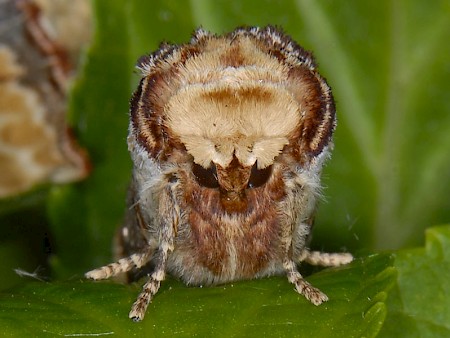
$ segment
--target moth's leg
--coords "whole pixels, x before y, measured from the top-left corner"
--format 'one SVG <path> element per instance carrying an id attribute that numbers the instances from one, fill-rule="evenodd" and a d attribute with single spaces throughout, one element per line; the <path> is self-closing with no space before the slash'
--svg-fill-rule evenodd
<path id="1" fill-rule="evenodd" d="M 140 268 L 146 264 L 151 258 L 154 252 L 154 248 L 150 248 L 140 253 L 136 253 L 129 256 L 130 257 L 123 258 L 118 261 L 96 269 L 90 271 L 85 274 L 85 277 L 96 280 L 106 279 L 117 275 L 121 273 L 127 272 L 134 268 Z"/>
<path id="2" fill-rule="evenodd" d="M 296 263 L 292 260 L 288 260 L 284 263 L 284 267 L 287 273 L 288 280 L 295 285 L 296 291 L 301 294 L 312 303 L 315 305 L 319 305 L 324 302 L 328 301 L 328 297 L 318 289 L 314 287 L 304 279 L 297 269 Z M 317 251 L 310 251 L 305 248 L 297 259 L 297 263 L 306 262 L 312 265 L 329 266 L 337 266 L 349 263 L 353 260 L 353 256 L 348 253 L 324 253 Z"/>
<path id="3" fill-rule="evenodd" d="M 324 302 L 328 300 L 328 297 L 318 289 L 314 287 L 304 279 L 302 275 L 298 271 L 296 263 L 294 261 L 293 255 L 294 249 L 293 250 L 292 236 L 293 228 L 290 226 L 286 226 L 282 242 L 284 247 L 285 257 L 283 262 L 283 266 L 285 270 L 287 275 L 288 281 L 294 285 L 297 292 L 302 295 L 309 301 L 315 305 L 319 305 Z"/>
<path id="4" fill-rule="evenodd" d="M 161 281 L 165 280 L 165 275 L 166 265 L 168 254 L 168 248 L 166 245 L 165 249 L 161 247 L 158 253 L 156 261 L 157 261 L 154 272 L 150 275 L 148 281 L 144 285 L 142 291 L 135 302 L 132 306 L 129 316 L 133 321 L 140 321 L 144 318 L 146 310 L 153 297 L 158 291 L 160 287 Z"/>
<path id="5" fill-rule="evenodd" d="M 155 258 L 155 268 L 153 272 L 149 277 L 148 281 L 144 285 L 142 291 L 133 305 L 128 317 L 138 322 L 144 318 L 146 310 L 154 295 L 158 292 L 161 283 L 165 278 L 168 255 L 174 250 L 174 239 L 180 220 L 181 213 L 176 198 L 176 184 L 169 184 L 162 192 L 159 201 L 160 225 L 160 242 L 158 252 Z"/>
<path id="6" fill-rule="evenodd" d="M 319 305 L 324 302 L 328 301 L 328 297 L 322 292 L 318 289 L 314 287 L 304 279 L 297 269 L 295 262 L 291 260 L 288 260 L 283 264 L 286 271 L 288 280 L 294 285 L 297 292 L 302 295 L 308 300 L 315 305 Z"/>
<path id="7" fill-rule="evenodd" d="M 319 266 L 331 267 L 338 266 L 350 263 L 353 259 L 353 256 L 349 253 L 325 253 L 317 251 L 310 251 L 306 249 L 301 252 L 300 256 L 295 260 L 298 262 L 305 262 L 312 265 Z"/>

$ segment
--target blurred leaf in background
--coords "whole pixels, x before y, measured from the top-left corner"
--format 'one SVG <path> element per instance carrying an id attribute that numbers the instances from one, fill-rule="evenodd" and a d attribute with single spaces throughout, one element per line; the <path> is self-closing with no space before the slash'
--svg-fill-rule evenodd
<path id="1" fill-rule="evenodd" d="M 425 228 L 434 225 L 450 221 L 450 103 L 447 97 L 450 90 L 450 70 L 448 59 L 450 52 L 450 3 L 444 0 L 429 2 L 407 0 L 370 2 L 352 1 L 342 2 L 305 0 L 289 1 L 192 1 L 98 0 L 93 2 L 95 13 L 95 36 L 73 89 L 70 102 L 71 120 L 76 128 L 81 144 L 89 150 L 94 169 L 92 175 L 81 184 L 52 187 L 47 205 L 54 253 L 51 264 L 55 278 L 81 277 L 86 270 L 110 262 L 113 235 L 122 218 L 131 165 L 126 146 L 128 100 L 138 81 L 138 76 L 132 73 L 137 57 L 155 50 L 161 41 L 180 43 L 188 41 L 191 32 L 199 26 L 217 33 L 227 32 L 241 25 L 279 25 L 301 45 L 314 52 L 321 72 L 332 86 L 337 103 L 338 122 L 333 156 L 323 175 L 325 201 L 319 206 L 312 246 L 327 251 L 346 249 L 364 252 L 382 249 L 396 249 L 421 245 Z M 405 288 L 402 268 L 416 258 L 402 253 L 395 265 L 399 270 L 398 290 Z M 414 288 L 387 303 L 409 320 L 407 305 L 399 305 L 399 299 L 420 291 Z M 444 287 L 442 316 L 448 316 L 450 296 Z M 431 278 L 423 282 L 431 289 L 442 286 L 439 281 Z M 442 265 L 431 263 L 439 271 L 448 267 L 448 261 Z M 412 304 L 421 307 L 429 300 L 423 299 Z M 440 332 L 449 333 L 440 320 Z M 442 241 L 442 248 L 449 248 L 449 241 Z M 21 256 L 5 249 L 9 256 Z"/>

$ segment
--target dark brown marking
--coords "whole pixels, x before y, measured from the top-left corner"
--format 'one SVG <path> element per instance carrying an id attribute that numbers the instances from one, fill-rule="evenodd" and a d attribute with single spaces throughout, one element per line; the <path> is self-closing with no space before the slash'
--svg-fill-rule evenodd
<path id="1" fill-rule="evenodd" d="M 255 101 L 269 105 L 274 99 L 272 92 L 261 87 L 247 87 L 236 90 L 237 89 L 227 88 L 207 91 L 207 92 L 201 94 L 202 99 L 212 100 L 220 102 L 229 107 L 239 106 L 242 102 L 249 101 Z"/>
<path id="2" fill-rule="evenodd" d="M 261 186 L 267 182 L 270 178 L 272 171 L 272 166 L 269 166 L 263 169 L 258 169 L 257 167 L 257 163 L 255 163 L 252 167 L 250 177 L 248 183 L 248 188 L 256 188 Z"/>
<path id="3" fill-rule="evenodd" d="M 230 48 L 224 53 L 220 55 L 220 59 L 221 63 L 227 66 L 236 68 L 244 65 L 248 62 L 242 54 L 240 49 L 241 49 L 239 44 L 232 44 Z"/>
<path id="4" fill-rule="evenodd" d="M 305 163 L 309 162 L 311 158 L 318 155 L 329 142 L 333 133 L 335 124 L 335 108 L 333 99 L 330 92 L 324 92 L 321 83 L 325 84 L 324 80 L 316 73 L 302 65 L 291 68 L 289 72 L 289 87 L 305 115 L 301 120 L 298 127 L 290 138 L 290 142 L 285 151 L 290 153 L 299 163 Z"/>
<path id="5" fill-rule="evenodd" d="M 210 167 L 206 169 L 199 165 L 195 163 L 193 163 L 192 170 L 193 173 L 196 178 L 198 183 L 202 186 L 208 188 L 219 188 L 219 184 L 217 175 L 216 166 L 212 163 Z"/>
<path id="6" fill-rule="evenodd" d="M 279 236 L 281 227 L 277 205 L 283 200 L 286 195 L 281 168 L 274 170 L 268 182 L 260 187 L 247 190 L 248 207 L 245 211 L 234 214 L 241 220 L 238 225 L 242 228 L 237 234 L 229 231 L 236 224 L 228 224 L 225 216 L 233 214 L 221 201 L 222 196 L 217 189 L 206 189 L 188 182 L 183 189 L 187 204 L 191 207 L 188 218 L 193 238 L 187 242 L 193 242 L 192 252 L 195 256 L 189 258 L 205 267 L 217 276 L 221 276 L 229 267 L 229 255 L 227 248 L 231 241 L 236 248 L 238 263 L 236 274 L 242 278 L 250 278 L 266 267 L 271 260 L 278 259 Z"/>
<path id="7" fill-rule="evenodd" d="M 189 217 L 192 233 L 192 239 L 195 253 L 200 264 L 207 268 L 216 275 L 221 275 L 223 271 L 228 265 L 227 243 L 223 239 L 222 233 L 223 229 L 209 221 L 205 221 L 198 213 L 190 213 Z"/>

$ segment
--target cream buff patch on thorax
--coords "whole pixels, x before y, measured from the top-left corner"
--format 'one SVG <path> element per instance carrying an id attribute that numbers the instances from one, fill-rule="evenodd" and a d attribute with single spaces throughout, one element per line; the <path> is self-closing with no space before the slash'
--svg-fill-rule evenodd
<path id="1" fill-rule="evenodd" d="M 206 168 L 213 162 L 223 167 L 227 167 L 235 156 L 243 166 L 251 166 L 256 162 L 259 170 L 273 164 L 274 159 L 289 142 L 289 137 L 299 126 L 301 113 L 299 104 L 287 87 L 288 69 L 274 57 L 255 47 L 255 42 L 248 38 L 241 39 L 225 45 L 216 39 L 209 40 L 203 53 L 189 59 L 179 71 L 180 88 L 169 100 L 165 108 L 167 125 L 180 139 L 194 159 L 194 162 Z"/>

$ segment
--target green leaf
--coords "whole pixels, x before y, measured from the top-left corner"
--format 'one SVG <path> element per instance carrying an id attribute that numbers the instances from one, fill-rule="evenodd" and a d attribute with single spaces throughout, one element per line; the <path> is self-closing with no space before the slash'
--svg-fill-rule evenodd
<path id="1" fill-rule="evenodd" d="M 139 291 L 139 285 L 125 286 L 108 282 L 77 281 L 48 283 L 30 282 L 7 293 L 0 293 L 0 326 L 4 335 L 38 337 L 50 334 L 65 336 L 111 335 L 120 336 L 171 336 L 190 337 L 194 336 L 235 337 L 254 337 L 269 336 L 286 337 L 303 336 L 326 337 L 374 337 L 381 327 L 386 313 L 385 301 L 388 289 L 392 286 L 396 275 L 391 255 L 384 254 L 360 259 L 347 266 L 322 271 L 307 279 L 329 295 L 330 301 L 316 307 L 296 293 L 285 278 L 276 277 L 253 281 L 247 281 L 213 287 L 189 288 L 173 280 L 166 281 L 148 309 L 146 318 L 140 323 L 135 323 L 128 319 L 128 312 Z"/>
<path id="2" fill-rule="evenodd" d="M 380 336 L 385 337 L 450 337 L 450 226 L 428 229 L 426 235 L 426 248 L 403 250 L 395 254 L 395 266 L 398 271 L 397 285 L 389 296 L 388 304 L 389 314 Z"/>

